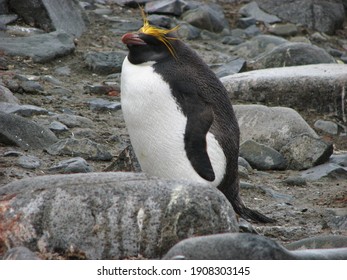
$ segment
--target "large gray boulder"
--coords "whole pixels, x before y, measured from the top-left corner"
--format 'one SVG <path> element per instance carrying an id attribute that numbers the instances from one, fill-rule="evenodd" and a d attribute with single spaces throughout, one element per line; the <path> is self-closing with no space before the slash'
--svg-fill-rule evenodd
<path id="1" fill-rule="evenodd" d="M 318 64 L 312 65 L 286 67 L 258 70 L 242 73 L 232 75 L 221 78 L 221 80 L 228 91 L 231 99 L 246 101 L 254 103 L 259 102 L 270 104 L 274 106 L 284 106 L 306 111 L 310 109 L 313 109 L 320 113 L 326 113 L 333 112 L 341 116 L 346 113 L 345 105 L 343 107 L 342 99 L 346 102 L 347 95 L 344 93 L 347 86 L 347 65 L 335 64 Z"/>
<path id="2" fill-rule="evenodd" d="M 343 4 L 340 0 L 294 0 L 290 1 L 284 0 L 257 0 L 257 2 L 261 8 L 271 14 L 275 15 L 284 20 L 289 22 L 298 23 L 328 34 L 334 34 L 336 30 L 342 27 L 345 17 L 345 12 Z"/>
<path id="3" fill-rule="evenodd" d="M 150 179 L 141 173 L 113 173 L 97 173 L 42 176 L 13 182 L 0 188 L 0 223 L 2 243 L 12 247 L 24 246 L 35 252 L 48 253 L 58 253 L 63 256 L 77 257 L 91 259 L 118 259 L 142 255 L 147 258 L 159 258 L 164 254 L 175 244 L 181 240 L 189 237 L 227 232 L 238 232 L 238 227 L 233 208 L 221 192 L 214 188 L 184 182 Z"/>
<path id="4" fill-rule="evenodd" d="M 53 0 L 9 0 L 9 4 L 12 10 L 13 10 L 25 20 L 29 25 L 39 27 L 44 30 L 49 32 L 58 30 L 62 30 L 71 35 L 79 37 L 86 29 L 85 17 L 83 9 L 79 5 L 77 0 L 61 0 L 57 1 Z"/>

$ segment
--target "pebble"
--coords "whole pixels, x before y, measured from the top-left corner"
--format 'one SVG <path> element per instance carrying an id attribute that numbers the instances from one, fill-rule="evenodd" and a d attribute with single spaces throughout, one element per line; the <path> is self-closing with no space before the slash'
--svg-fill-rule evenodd
<path id="1" fill-rule="evenodd" d="M 39 158 L 38 157 L 29 155 L 30 156 L 22 155 L 24 156 L 20 156 L 18 160 L 18 164 L 22 167 L 26 169 L 36 169 L 40 167 L 41 166 L 41 162 Z"/>
<path id="2" fill-rule="evenodd" d="M 296 25 L 291 23 L 283 23 L 285 24 L 279 23 L 281 24 L 275 24 L 271 26 L 270 25 L 269 32 L 271 33 L 278 36 L 282 36 L 286 37 L 290 36 L 294 36 L 298 33 L 298 29 Z"/>
<path id="3" fill-rule="evenodd" d="M 58 121 L 55 121 L 51 122 L 48 128 L 54 132 L 56 133 L 68 131 L 69 130 L 67 126 L 62 123 Z"/>
<path id="4" fill-rule="evenodd" d="M 68 66 L 64 66 L 60 67 L 55 68 L 54 73 L 60 76 L 70 76 L 71 74 L 71 68 Z"/>
<path id="5" fill-rule="evenodd" d="M 77 127 L 85 127 L 89 128 L 94 126 L 94 125 L 93 121 L 85 117 L 69 114 L 74 112 L 69 112 L 71 113 L 59 114 L 53 115 L 51 118 L 52 121 L 56 120 L 64 124 L 68 127 L 70 128 Z"/>
<path id="6" fill-rule="evenodd" d="M 44 90 L 44 89 L 40 83 L 36 81 L 28 80 L 30 81 L 23 81 L 19 83 L 20 87 L 24 92 L 34 94 L 42 93 Z"/>
<path id="7" fill-rule="evenodd" d="M 315 128 L 325 132 L 326 133 L 333 135 L 337 135 L 338 133 L 338 125 L 335 123 L 331 121 L 319 120 L 317 120 L 314 124 L 314 126 Z"/>
<path id="8" fill-rule="evenodd" d="M 80 157 L 75 157 L 77 158 L 73 158 L 61 161 L 54 165 L 49 168 L 48 167 L 48 171 L 59 173 L 67 174 L 70 173 L 84 173 L 93 172 L 93 168 L 90 166 L 86 160 Z"/>
<path id="9" fill-rule="evenodd" d="M 93 99 L 86 102 L 89 104 L 91 110 L 94 111 L 102 112 L 109 111 L 116 111 L 121 109 L 121 103 L 119 102 L 112 102 L 104 99 L 98 98 L 97 99 Z"/>
<path id="10" fill-rule="evenodd" d="M 347 180 L 347 168 L 334 163 L 326 163 L 313 167 L 301 172 L 301 177 L 309 181 L 316 181 L 321 179 L 325 177 L 330 179 L 339 178 L 346 178 Z"/>
<path id="11" fill-rule="evenodd" d="M 44 115 L 49 113 L 46 109 L 33 105 L 21 105 L 3 102 L 0 102 L 0 111 L 5 113 L 12 114 L 16 114 L 25 117 L 30 117 L 34 115 Z"/>
<path id="12" fill-rule="evenodd" d="M 103 75 L 106 75 L 119 72 L 121 71 L 121 66 L 125 57 L 125 53 L 121 52 L 90 52 L 84 55 L 84 60 L 88 68 L 95 73 Z"/>

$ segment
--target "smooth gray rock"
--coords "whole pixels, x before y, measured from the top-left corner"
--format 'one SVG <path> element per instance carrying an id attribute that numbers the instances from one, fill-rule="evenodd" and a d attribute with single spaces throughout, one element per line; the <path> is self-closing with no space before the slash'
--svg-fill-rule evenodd
<path id="1" fill-rule="evenodd" d="M 60 122 L 64 124 L 68 127 L 71 128 L 78 127 L 89 128 L 94 126 L 93 121 L 85 117 L 69 114 L 56 114 L 51 117 L 52 122 L 53 121 L 55 120 Z"/>
<path id="2" fill-rule="evenodd" d="M 9 55 L 14 56 L 18 56 L 31 57 L 34 62 L 41 63 L 47 62 L 52 60 L 58 57 L 63 56 L 69 54 L 74 51 L 75 47 L 72 36 L 62 31 L 57 31 L 49 33 L 40 35 L 35 35 L 27 37 L 10 38 L 1 38 L 0 50 Z"/>
<path id="3" fill-rule="evenodd" d="M 246 67 L 246 62 L 244 59 L 240 58 L 235 58 L 237 59 L 232 60 L 221 65 L 211 65 L 210 68 L 214 71 L 218 78 L 219 78 L 237 73 L 242 72 Z"/>
<path id="4" fill-rule="evenodd" d="M 291 36 L 295 36 L 298 32 L 298 28 L 295 24 L 289 23 L 286 23 L 282 24 L 276 24 L 272 25 L 269 29 L 269 32 L 277 36 L 286 36 L 284 37 Z"/>
<path id="5" fill-rule="evenodd" d="M 25 80 L 27 81 L 21 81 L 19 84 L 20 87 L 24 92 L 34 94 L 41 93 L 45 90 L 44 89 L 41 84 L 37 81 L 29 80 Z"/>
<path id="6" fill-rule="evenodd" d="M 222 82 L 227 89 L 232 100 L 240 100 L 254 103 L 261 102 L 281 106 L 285 106 L 302 110 L 314 109 L 319 113 L 333 112 L 342 117 L 343 106 L 342 105 L 343 96 L 343 89 L 347 87 L 347 65 L 335 64 L 318 64 L 313 65 L 285 67 L 259 70 L 236 74 L 221 78 Z"/>
<path id="7" fill-rule="evenodd" d="M 108 150 L 106 146 L 97 143 L 91 140 L 85 138 L 83 139 L 74 139 L 68 138 L 70 139 L 64 139 L 57 142 L 47 148 L 47 152 L 52 155 L 61 155 L 76 156 L 81 157 L 86 159 L 107 161 L 112 159 L 112 155 Z"/>
<path id="8" fill-rule="evenodd" d="M 51 122 L 48 128 L 52 131 L 56 133 L 65 132 L 63 131 L 68 131 L 68 127 L 62 123 L 57 121 L 53 121 L 52 124 Z"/>
<path id="9" fill-rule="evenodd" d="M 61 66 L 63 67 L 59 67 L 55 68 L 54 72 L 58 75 L 61 76 L 70 76 L 71 74 L 71 68 L 68 66 Z"/>
<path id="10" fill-rule="evenodd" d="M 327 143 L 310 135 L 302 134 L 295 137 L 279 151 L 284 157 L 288 159 L 288 169 L 301 170 L 306 169 L 326 162 L 328 161 L 333 152 L 333 147 L 332 143 Z"/>
<path id="11" fill-rule="evenodd" d="M 250 59 L 254 58 L 263 53 L 270 51 L 275 48 L 275 47 L 288 42 L 286 39 L 271 35 L 258 35 L 245 42 L 234 47 L 233 48 L 233 53 L 245 59 Z"/>
<path id="12" fill-rule="evenodd" d="M 327 235 L 324 235 L 320 236 L 316 236 L 303 239 L 290 243 L 285 245 L 286 248 L 290 250 L 316 249 L 342 248 L 347 248 L 347 236 Z"/>
<path id="13" fill-rule="evenodd" d="M 3 102 L 15 104 L 19 104 L 19 102 L 18 98 L 14 96 L 12 92 L 6 87 L 0 84 L 0 102 Z M 1 112 L 1 108 L 0 110 Z"/>
<path id="14" fill-rule="evenodd" d="M 271 15 L 267 13 L 260 9 L 256 1 L 252 1 L 252 2 L 241 7 L 239 11 L 239 14 L 246 17 L 251 17 L 255 19 L 256 21 L 260 21 L 266 23 L 272 23 L 281 22 L 282 20 L 276 16 L 275 15 Z"/>
<path id="15" fill-rule="evenodd" d="M 85 173 L 92 172 L 93 170 L 94 169 L 90 166 L 86 160 L 80 157 L 75 157 L 77 158 L 73 158 L 66 160 L 61 161 L 54 165 L 49 168 L 48 167 L 48 171 L 53 172 L 65 174 L 72 173 Z"/>
<path id="16" fill-rule="evenodd" d="M 244 142 L 247 140 L 252 140 L 270 147 L 278 151 L 284 146 L 297 136 L 305 133 L 317 138 L 319 137 L 315 132 L 300 115 L 294 109 L 283 107 L 269 107 L 261 105 L 233 105 L 234 109 L 240 128 L 240 137 L 241 135 L 240 143 Z"/>
<path id="17" fill-rule="evenodd" d="M 43 150 L 59 140 L 57 138 L 53 132 L 46 128 L 35 123 L 20 116 L 0 112 L 0 142 L 6 145 L 16 145 L 26 150 L 37 149 Z"/>
<path id="18" fill-rule="evenodd" d="M 320 130 L 326 133 L 333 135 L 337 135 L 338 133 L 338 125 L 335 123 L 331 121 L 319 120 L 317 120 L 314 124 L 314 126 L 315 128 Z"/>
<path id="19" fill-rule="evenodd" d="M 3 260 L 40 260 L 40 258 L 33 252 L 27 248 L 25 247 L 15 247 L 8 250 L 3 257 Z"/>
<path id="20" fill-rule="evenodd" d="M 267 52 L 260 55 L 254 59 L 250 66 L 253 69 L 259 69 L 281 67 L 295 66 L 302 65 L 317 64 L 332 63 L 336 63 L 335 59 L 325 50 L 317 46 L 305 43 L 297 42 L 288 42 L 278 46 Z"/>
<path id="21" fill-rule="evenodd" d="M 25 117 L 29 117 L 35 115 L 44 115 L 49 113 L 46 109 L 33 105 L 20 105 L 11 103 L 1 102 L 0 103 L 0 112 L 3 112 L 9 114 L 16 114 Z"/>
<path id="22" fill-rule="evenodd" d="M 224 16 L 223 9 L 218 5 L 214 5 L 201 5 L 196 8 L 189 10 L 182 15 L 182 20 L 200 29 L 202 29 L 217 33 L 222 32 L 224 28 L 229 29 L 228 23 Z"/>
<path id="23" fill-rule="evenodd" d="M 92 71 L 99 74 L 106 75 L 114 73 L 118 73 L 121 72 L 121 67 L 124 59 L 126 55 L 122 52 L 90 52 L 86 54 L 85 53 L 84 58 L 85 62 L 88 68 Z"/>
<path id="24" fill-rule="evenodd" d="M 329 162 L 337 164 L 343 167 L 347 167 L 347 153 L 344 153 L 340 154 L 335 154 L 330 157 Z"/>
<path id="25" fill-rule="evenodd" d="M 173 259 L 177 256 L 181 256 L 181 259 L 194 260 L 296 260 L 294 259 L 300 260 L 331 259 L 342 260 L 347 258 L 347 248 L 333 249 L 311 250 L 289 251 L 275 241 L 260 235 L 245 233 L 231 233 L 227 234 L 218 234 L 206 236 L 190 238 L 182 241 L 177 244 L 172 248 L 168 252 L 163 258 L 164 260 Z"/>
<path id="26" fill-rule="evenodd" d="M 256 0 L 261 9 L 267 12 L 277 16 L 286 21 L 295 23 L 299 23 L 313 29 L 330 34 L 334 34 L 336 30 L 342 27 L 345 17 L 345 13 L 343 5 L 340 0 L 333 0 L 329 1 L 323 0 L 294 0 L 290 1 L 284 0 Z"/>
<path id="27" fill-rule="evenodd" d="M 162 0 L 160 1 L 150 1 L 145 4 L 145 12 L 149 14 L 167 14 L 176 16 L 180 17 L 187 5 L 185 1 L 175 0 Z"/>
<path id="28" fill-rule="evenodd" d="M 313 167 L 301 172 L 301 177 L 308 181 L 315 181 L 319 180 L 323 178 L 336 179 L 336 178 L 341 179 L 347 179 L 347 168 L 334 163 L 326 163 Z"/>
<path id="29" fill-rule="evenodd" d="M 26 169 L 35 169 L 40 167 L 41 166 L 41 162 L 39 158 L 35 156 L 29 155 L 30 156 L 22 155 L 24 156 L 20 156 L 18 160 L 18 165 Z"/>
<path id="30" fill-rule="evenodd" d="M 148 179 L 144 174 L 107 172 L 82 174 L 42 176 L 28 179 L 18 180 L 0 188 L 2 216 L 0 220 L 3 242 L 15 246 L 25 246 L 34 251 L 72 255 L 71 247 L 78 256 L 83 256 L 88 259 L 122 259 L 141 255 L 147 258 L 160 258 L 175 244 L 181 240 L 192 236 L 228 232 L 238 232 L 238 227 L 233 209 L 222 193 L 215 188 L 182 182 L 153 179 Z"/>
<path id="31" fill-rule="evenodd" d="M 78 1 L 72 0 L 62 0 L 58 1 L 50 0 L 9 0 L 9 4 L 12 9 L 26 21 L 29 25 L 33 26 L 35 25 L 46 31 L 62 30 L 71 35 L 79 37 L 87 28 L 85 21 L 86 17 L 84 14 L 83 9 L 79 6 Z"/>
<path id="32" fill-rule="evenodd" d="M 283 170 L 286 168 L 287 164 L 286 160 L 280 153 L 273 149 L 267 146 L 258 143 L 252 140 L 246 140 L 245 142 L 241 143 L 240 148 L 240 156 L 247 160 L 248 163 L 254 168 L 260 170 Z"/>
<path id="33" fill-rule="evenodd" d="M 91 110 L 94 111 L 104 112 L 111 111 L 117 111 L 121 109 L 121 103 L 119 102 L 114 102 L 104 99 L 100 98 L 96 98 L 88 101 L 87 102 L 89 105 Z"/>

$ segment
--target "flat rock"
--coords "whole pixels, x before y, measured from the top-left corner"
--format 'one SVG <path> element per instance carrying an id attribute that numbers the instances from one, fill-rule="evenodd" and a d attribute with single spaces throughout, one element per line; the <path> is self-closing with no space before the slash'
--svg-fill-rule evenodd
<path id="1" fill-rule="evenodd" d="M 24 155 L 22 156 L 20 156 L 18 160 L 18 165 L 26 169 L 35 169 L 40 167 L 41 166 L 41 162 L 39 158 L 35 156 L 29 155 L 28 156 Z"/>
<path id="2" fill-rule="evenodd" d="M 256 57 L 249 67 L 253 69 L 259 69 L 281 67 L 293 66 L 315 64 L 336 63 L 335 59 L 325 50 L 317 46 L 310 44 L 298 42 L 287 42 L 276 47 L 271 50 Z"/>
<path id="3" fill-rule="evenodd" d="M 19 15 L 31 26 L 36 26 L 46 31 L 62 30 L 71 35 L 79 37 L 87 28 L 85 21 L 86 17 L 84 14 L 83 9 L 79 6 L 77 1 L 63 0 L 58 1 L 46 0 L 10 0 L 9 3 L 10 7 Z"/>
<path id="4" fill-rule="evenodd" d="M 85 173 L 92 172 L 93 168 L 90 166 L 86 160 L 80 157 L 76 157 L 70 159 L 61 161 L 54 165 L 47 169 L 51 172 L 66 174 L 71 173 Z"/>
<path id="5" fill-rule="evenodd" d="M 233 209 L 222 193 L 215 188 L 202 186 L 185 182 L 168 181 L 148 178 L 142 174 L 115 172 L 42 176 L 15 181 L 0 188 L 0 205 L 1 213 L 0 225 L 4 244 L 10 244 L 14 247 L 24 246 L 35 252 L 55 253 L 64 256 L 93 259 L 121 259 L 141 256 L 157 259 L 164 255 L 172 246 L 181 240 L 190 237 L 195 236 L 238 231 L 238 227 Z"/>
<path id="6" fill-rule="evenodd" d="M 293 138 L 289 143 L 282 147 L 280 151 L 283 156 L 288 159 L 288 168 L 296 170 L 301 170 L 305 169 L 324 163 L 328 161 L 333 152 L 333 147 L 332 143 L 327 143 L 321 140 L 316 138 L 309 135 L 302 134 Z"/>
<path id="7" fill-rule="evenodd" d="M 4 86 L 0 84 L 0 102 L 4 102 L 14 104 L 19 104 L 19 102 L 18 98 L 14 96 L 12 92 L 7 88 Z M 0 111 L 2 111 L 1 108 Z"/>
<path id="8" fill-rule="evenodd" d="M 29 117 L 35 115 L 41 115 L 48 114 L 48 112 L 46 109 L 33 105 L 21 105 L 10 103 L 4 102 L 0 102 L 0 112 L 3 112 L 9 114 L 16 114 L 25 117 Z"/>
<path id="9" fill-rule="evenodd" d="M 260 9 L 256 1 L 252 1 L 251 3 L 245 5 L 240 8 L 239 12 L 242 16 L 254 18 L 256 21 L 260 21 L 266 23 L 272 23 L 281 22 L 282 20 L 276 16 L 275 15 L 271 15 L 267 13 Z"/>
<path id="10" fill-rule="evenodd" d="M 96 98 L 98 99 L 93 99 L 86 102 L 89 104 L 91 110 L 94 111 L 104 112 L 111 111 L 117 111 L 121 109 L 121 103 L 119 102 L 114 102 L 104 99 L 100 98 Z"/>
<path id="11" fill-rule="evenodd" d="M 347 179 L 347 168 L 334 163 L 326 163 L 313 167 L 301 172 L 301 177 L 309 181 L 315 181 L 319 180 L 323 178 L 335 179 L 336 178 L 342 178 Z"/>
<path id="12" fill-rule="evenodd" d="M 57 114 L 50 117 L 51 120 L 54 121 L 58 121 L 66 125 L 67 127 L 72 128 L 76 127 L 89 128 L 94 126 L 93 121 L 88 118 L 76 115 L 65 113 L 67 114 Z"/>
<path id="13" fill-rule="evenodd" d="M 74 139 L 68 138 L 70 139 L 64 139 L 60 140 L 47 148 L 47 152 L 52 155 L 62 155 L 75 156 L 82 157 L 86 159 L 99 160 L 103 160 L 107 161 L 112 159 L 112 155 L 105 146 L 97 143 L 91 140 L 85 138 L 83 139 Z"/>
<path id="14" fill-rule="evenodd" d="M 0 50 L 8 55 L 15 56 L 31 57 L 34 62 L 41 63 L 47 62 L 59 57 L 69 54 L 74 51 L 75 47 L 72 36 L 62 31 L 56 31 L 50 33 L 26 37 L 10 38 L 12 37 L 5 38 L 1 38 Z"/>
<path id="15" fill-rule="evenodd" d="M 6 145 L 16 145 L 26 150 L 37 149 L 43 150 L 59 140 L 57 138 L 53 132 L 46 128 L 35 123 L 20 116 L 0 112 L 0 142 Z"/>
<path id="16" fill-rule="evenodd" d="M 284 245 L 287 249 L 292 250 L 313 249 L 318 249 L 339 248 L 347 248 L 347 236 L 325 235 L 321 235 L 323 236 L 316 236 L 307 238 Z"/>
<path id="17" fill-rule="evenodd" d="M 163 259 L 167 260 L 172 259 L 201 260 L 296 260 L 334 259 L 341 260 L 347 258 L 347 248 L 333 249 L 289 251 L 275 241 L 260 235 L 245 233 L 227 233 L 223 234 L 217 234 L 206 236 L 190 238 L 180 242 L 170 249 Z"/>
<path id="18" fill-rule="evenodd" d="M 294 109 L 283 107 L 269 107 L 261 105 L 233 105 L 234 109 L 240 128 L 240 143 L 244 142 L 247 140 L 252 140 L 270 147 L 278 151 L 295 137 L 304 133 L 312 136 L 318 138 L 318 136 L 315 132 L 300 115 Z"/>
<path id="19" fill-rule="evenodd" d="M 257 0 L 258 6 L 267 12 L 277 16 L 283 20 L 304 25 L 310 28 L 329 34 L 334 34 L 336 30 L 342 27 L 345 17 L 345 13 L 343 5 L 340 1 L 312 0 L 307 0 L 303 1 L 299 0 L 286 1 L 270 0 Z"/>
<path id="20" fill-rule="evenodd" d="M 234 59 L 221 65 L 211 65 L 210 68 L 214 71 L 218 78 L 219 78 L 237 73 L 242 72 L 246 67 L 246 62 L 244 59 L 240 58 L 235 58 L 237 59 Z"/>
<path id="21" fill-rule="evenodd" d="M 160 1 L 150 1 L 145 4 L 145 9 L 146 13 L 151 14 L 167 14 L 177 16 L 181 16 L 184 10 L 187 5 L 185 1 L 175 0 L 162 0 Z"/>
<path id="22" fill-rule="evenodd" d="M 84 58 L 85 62 L 88 68 L 92 71 L 99 74 L 106 75 L 114 73 L 118 73 L 121 72 L 121 67 L 124 59 L 126 55 L 122 52 L 90 52 L 86 54 L 85 53 Z"/>
<path id="23" fill-rule="evenodd" d="M 252 140 L 246 140 L 245 142 L 241 143 L 240 148 L 240 156 L 247 160 L 248 163 L 254 168 L 260 170 L 283 170 L 286 168 L 287 164 L 286 160 L 280 153 L 273 149 L 267 146 L 258 143 Z"/>
<path id="24" fill-rule="evenodd" d="M 240 100 L 254 103 L 259 102 L 281 106 L 285 106 L 307 111 L 313 109 L 320 113 L 334 112 L 342 117 L 342 94 L 347 85 L 347 65 L 335 64 L 318 64 L 316 65 L 294 66 L 259 70 L 236 74 L 221 78 L 221 80 L 228 91 L 229 95 L 232 100 Z"/>

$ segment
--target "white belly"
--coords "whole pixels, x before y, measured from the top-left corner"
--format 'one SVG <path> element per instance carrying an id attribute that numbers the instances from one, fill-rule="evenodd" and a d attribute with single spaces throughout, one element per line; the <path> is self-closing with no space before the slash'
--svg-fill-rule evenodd
<path id="1" fill-rule="evenodd" d="M 211 183 L 199 176 L 194 169 L 186 155 L 184 145 L 184 135 L 187 119 L 179 109 L 174 97 L 171 95 L 169 86 L 152 68 L 152 63 L 148 63 L 139 65 L 132 65 L 126 57 L 122 65 L 121 85 L 121 95 L 122 109 L 125 121 L 135 153 L 144 172 L 152 176 L 171 179 L 182 179 L 207 184 Z M 207 133 L 207 149 L 216 177 L 212 185 L 217 186 L 221 181 L 225 172 L 226 158 L 219 144 L 212 134 Z"/>

